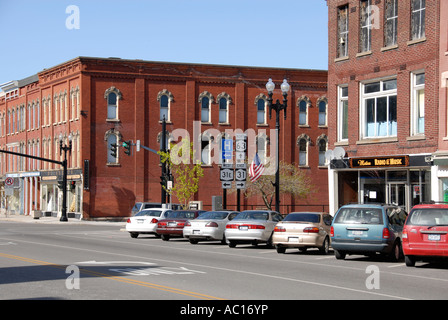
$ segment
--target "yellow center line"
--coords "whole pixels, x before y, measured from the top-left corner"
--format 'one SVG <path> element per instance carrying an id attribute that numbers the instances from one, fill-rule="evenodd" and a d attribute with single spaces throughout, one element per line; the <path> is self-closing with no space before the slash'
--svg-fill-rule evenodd
<path id="1" fill-rule="evenodd" d="M 185 290 L 171 287 L 128 278 L 115 276 L 109 275 L 111 274 L 102 273 L 82 268 L 79 268 L 81 273 L 83 273 L 120 282 L 131 284 L 154 289 L 173 293 L 183 295 L 200 299 L 211 300 L 225 300 L 223 299 L 208 295 Z M 59 265 L 48 262 L 24 257 L 2 253 L 0 253 L 0 257 L 22 261 L 34 264 L 47 266 L 65 270 L 67 266 Z"/>

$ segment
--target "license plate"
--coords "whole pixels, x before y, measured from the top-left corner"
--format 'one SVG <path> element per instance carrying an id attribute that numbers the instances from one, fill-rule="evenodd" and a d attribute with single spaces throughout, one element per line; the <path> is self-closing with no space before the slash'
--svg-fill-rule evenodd
<path id="1" fill-rule="evenodd" d="M 140 224 L 144 223 L 144 220 L 143 219 L 139 219 L 138 218 L 137 223 Z"/>
<path id="2" fill-rule="evenodd" d="M 169 221 L 168 226 L 177 226 L 177 223 L 175 222 L 170 222 Z"/>
<path id="3" fill-rule="evenodd" d="M 201 233 L 200 230 L 193 230 L 193 234 L 196 234 L 197 235 Z"/>
<path id="4" fill-rule="evenodd" d="M 353 231 L 351 231 L 351 235 L 354 236 L 361 236 L 365 233 L 363 231 L 355 230 Z"/>
<path id="5" fill-rule="evenodd" d="M 239 230 L 246 231 L 248 230 L 248 226 L 241 226 L 240 225 Z"/>
<path id="6" fill-rule="evenodd" d="M 428 240 L 431 241 L 440 241 L 441 239 L 441 238 L 440 234 L 429 234 L 428 236 Z"/>
<path id="7" fill-rule="evenodd" d="M 289 237 L 288 240 L 290 242 L 298 243 L 299 242 L 299 238 L 297 237 Z"/>

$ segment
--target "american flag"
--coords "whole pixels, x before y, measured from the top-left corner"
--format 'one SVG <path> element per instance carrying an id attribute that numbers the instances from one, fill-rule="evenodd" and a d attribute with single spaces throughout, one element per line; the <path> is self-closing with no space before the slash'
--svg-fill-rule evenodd
<path id="1" fill-rule="evenodd" d="M 260 178 L 264 171 L 264 165 L 262 164 L 258 155 L 258 153 L 257 152 L 252 163 L 249 169 L 249 175 L 251 182 L 255 182 L 256 181 Z"/>

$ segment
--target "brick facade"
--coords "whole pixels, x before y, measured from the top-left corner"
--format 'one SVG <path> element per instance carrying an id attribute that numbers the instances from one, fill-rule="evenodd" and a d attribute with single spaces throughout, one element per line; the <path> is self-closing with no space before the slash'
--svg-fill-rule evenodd
<path id="1" fill-rule="evenodd" d="M 35 98 L 41 102 L 48 96 L 53 98 L 56 92 L 68 92 L 69 118 L 43 126 L 42 118 L 40 128 L 23 132 L 24 136 L 15 133 L 1 136 L 0 144 L 3 148 L 14 140 L 27 141 L 32 135 L 52 142 L 51 154 L 40 144 L 40 154 L 59 158 L 59 148 L 55 149 L 54 139 L 61 133 L 66 137 L 70 133 L 78 139 L 73 147 L 79 149 L 70 159 L 69 166 L 72 170 L 73 180 L 78 189 L 72 190 L 78 197 L 83 218 L 114 217 L 128 216 L 132 207 L 136 201 L 160 202 L 161 197 L 159 157 L 150 152 L 133 150 L 130 157 L 123 153 L 123 148 L 119 146 L 117 162 L 111 163 L 108 159 L 109 135 L 118 135 L 122 141 L 132 140 L 152 149 L 160 150 L 159 142 L 162 125 L 160 119 L 160 96 L 166 94 L 169 98 L 169 117 L 167 125 L 168 133 L 180 128 L 187 129 L 192 137 L 194 121 L 201 121 L 201 106 L 198 99 L 202 93 L 207 92 L 213 97 L 209 122 L 201 124 L 201 131 L 214 128 L 220 131 L 239 129 L 265 130 L 269 136 L 269 130 L 275 128 L 275 111 L 271 121 L 267 113 L 267 123 L 257 125 L 257 97 L 267 94 L 265 85 L 270 76 L 277 85 L 273 100 L 282 98 L 279 86 L 285 77 L 291 85 L 286 121 L 281 114 L 280 159 L 298 164 L 299 154 L 297 138 L 305 135 L 308 139 L 308 162 L 300 168 L 313 177 L 313 182 L 320 192 L 305 199 L 293 199 L 284 195 L 281 200 L 282 213 L 302 209 L 326 210 L 328 203 L 326 199 L 328 184 L 326 166 L 318 166 L 319 160 L 318 139 L 327 137 L 328 125 L 318 125 L 319 114 L 318 101 L 326 101 L 327 79 L 326 71 L 171 63 L 153 62 L 133 60 L 79 57 L 38 73 L 38 80 L 33 83 Z M 204 173 L 196 199 L 202 201 L 205 209 L 211 209 L 211 197 L 222 195 L 218 165 L 203 165 Z M 310 100 L 307 124 L 298 126 L 299 110 L 298 101 L 305 96 Z M 218 97 L 225 92 L 230 99 L 228 107 L 228 122 L 220 123 Z M 112 91 L 117 97 L 117 116 L 112 120 L 108 114 L 108 95 Z M 242 210 L 264 206 L 260 198 L 248 199 L 241 197 Z M 2 97 L 0 101 L 0 114 L 19 104 L 19 100 Z M 39 167 L 39 181 L 40 185 L 52 179 L 43 177 L 42 171 L 59 171 L 53 164 L 48 167 Z M 85 191 L 84 163 L 85 159 L 89 161 L 89 189 Z M 73 110 L 70 92 L 78 88 L 80 93 Z M 228 195 L 228 208 L 235 208 L 237 195 Z M 12 172 L 6 165 L 1 173 L 5 177 Z M 19 94 L 24 101 L 31 99 L 30 94 Z M 48 186 L 48 193 L 48 197 L 53 197 Z M 52 98 L 53 117 L 55 105 Z M 76 179 L 79 174 L 83 181 Z M 48 201 L 40 198 L 39 202 Z M 44 116 L 41 110 L 40 117 Z"/>
<path id="2" fill-rule="evenodd" d="M 440 1 L 426 1 L 421 8 L 419 2 L 415 8 L 411 4 L 419 1 L 388 1 L 327 0 L 329 19 L 329 80 L 328 85 L 330 150 L 337 147 L 344 147 L 346 160 L 369 157 L 404 155 L 418 156 L 408 168 L 409 174 L 404 185 L 407 201 L 403 204 L 408 210 L 424 187 L 425 195 L 419 199 L 428 200 L 438 198 L 439 191 L 434 180 L 436 168 L 430 166 L 432 155 L 442 148 L 446 150 L 445 141 L 440 137 L 446 135 L 446 111 L 446 105 L 438 104 L 446 94 L 439 91 L 440 75 L 440 45 L 446 44 L 446 21 L 442 17 L 445 4 Z M 387 107 L 389 114 L 380 115 L 378 95 L 369 100 L 368 84 L 378 82 L 383 87 L 383 81 L 391 80 L 396 82 L 396 87 L 391 92 L 396 98 L 396 112 L 390 109 L 395 100 L 389 100 Z M 337 168 L 330 171 L 330 185 L 332 181 L 336 187 L 330 191 L 330 211 L 334 211 L 351 197 L 340 190 L 343 186 L 342 175 L 337 174 L 348 169 Z M 348 88 L 348 137 L 342 135 L 341 105 L 343 105 L 340 88 Z M 423 91 L 424 111 L 417 112 L 417 78 L 420 74 L 424 75 Z M 412 17 L 417 17 L 424 8 L 424 31 L 419 34 L 417 24 L 413 22 Z M 373 168 L 377 175 L 395 175 L 399 168 Z M 379 134 L 379 128 L 374 135 L 373 125 L 380 127 L 383 123 L 397 127 L 391 131 Z M 364 202 L 367 190 L 360 185 L 355 193 L 355 200 Z M 417 186 L 411 180 L 415 170 L 425 176 L 424 183 Z M 390 26 L 396 28 L 395 41 L 391 41 L 387 31 Z M 384 186 L 387 200 L 391 200 L 387 178 Z M 361 45 L 366 38 L 365 33 L 370 35 L 370 48 Z M 369 103 L 373 103 L 375 112 L 371 116 Z M 344 28 L 345 22 L 345 12 L 348 17 L 348 28 Z M 371 10 L 363 11 L 364 5 L 370 5 Z M 365 21 L 371 22 L 367 29 L 363 28 Z M 357 183 L 365 172 L 360 171 Z M 365 12 L 372 14 L 365 20 Z M 380 124 L 380 116 L 387 120 Z M 440 35 L 445 26 L 445 36 Z M 347 46 L 346 54 L 340 54 L 345 51 L 343 46 Z M 396 11 L 388 11 L 392 5 Z M 432 180 L 427 177 L 432 171 Z"/>

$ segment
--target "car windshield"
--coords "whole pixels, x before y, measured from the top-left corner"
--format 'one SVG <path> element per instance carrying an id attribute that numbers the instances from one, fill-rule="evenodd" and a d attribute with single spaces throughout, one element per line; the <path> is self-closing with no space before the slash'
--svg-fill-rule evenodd
<path id="1" fill-rule="evenodd" d="M 283 221 L 286 222 L 304 222 L 319 223 L 320 221 L 320 214 L 312 213 L 291 213 L 287 215 Z"/>
<path id="2" fill-rule="evenodd" d="M 412 211 L 407 221 L 406 225 L 423 226 L 431 226 L 448 225 L 448 209 L 434 209 L 427 208 L 423 209 L 416 209 Z"/>
<path id="3" fill-rule="evenodd" d="M 195 217 L 195 212 L 187 211 L 171 211 L 167 214 L 167 218 L 170 219 L 194 219 Z"/>
<path id="4" fill-rule="evenodd" d="M 200 215 L 200 219 L 212 219 L 221 220 L 226 218 L 229 213 L 230 212 L 214 211 L 208 211 L 210 212 L 206 212 Z"/>
<path id="5" fill-rule="evenodd" d="M 245 212 L 243 211 L 234 218 L 234 220 L 243 220 L 247 219 L 254 220 L 268 220 L 269 216 L 269 214 L 268 212 L 256 211 L 249 211 Z"/>
<path id="6" fill-rule="evenodd" d="M 163 211 L 157 210 L 144 210 L 139 212 L 134 216 L 147 216 L 160 217 L 162 212 Z"/>
<path id="7" fill-rule="evenodd" d="M 381 209 L 367 208 L 342 208 L 338 213 L 333 223 L 341 223 L 362 224 L 383 224 L 383 217 Z"/>

